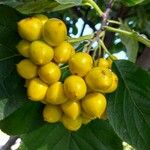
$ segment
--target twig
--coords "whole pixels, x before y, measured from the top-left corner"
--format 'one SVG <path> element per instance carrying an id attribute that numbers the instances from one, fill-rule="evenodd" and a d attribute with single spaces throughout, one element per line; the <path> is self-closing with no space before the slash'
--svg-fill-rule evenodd
<path id="1" fill-rule="evenodd" d="M 96 37 L 96 41 L 99 42 L 99 36 L 101 32 L 105 30 L 106 29 L 102 28 L 108 24 L 107 20 L 109 19 L 109 15 L 113 4 L 114 0 L 110 0 L 110 2 L 108 3 L 106 11 L 103 13 L 102 18 L 101 26 L 99 30 L 97 32 Z"/>

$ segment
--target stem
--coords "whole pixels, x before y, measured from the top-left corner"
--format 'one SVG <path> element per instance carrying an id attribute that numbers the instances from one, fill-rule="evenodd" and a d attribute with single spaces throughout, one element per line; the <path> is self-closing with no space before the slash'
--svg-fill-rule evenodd
<path id="1" fill-rule="evenodd" d="M 89 35 L 78 37 L 80 38 L 69 38 L 68 41 L 70 43 L 74 43 L 83 41 L 87 40 L 91 40 L 89 39 L 93 38 L 94 34 L 89 34 Z"/>
<path id="2" fill-rule="evenodd" d="M 110 19 L 106 20 L 110 23 L 114 24 L 121 25 L 121 22 L 113 20 L 108 20 Z"/>
<path id="3" fill-rule="evenodd" d="M 138 41 L 142 43 L 148 47 L 150 48 L 150 40 L 143 37 L 137 34 L 134 33 L 136 32 L 131 32 L 120 29 L 112 28 L 114 27 L 105 26 L 104 28 L 108 31 L 119 33 L 126 35 L 129 37 L 133 38 Z"/>
<path id="4" fill-rule="evenodd" d="M 99 7 L 94 1 L 95 0 L 84 0 L 84 4 L 88 4 L 89 6 L 89 4 L 96 10 L 99 15 L 99 16 L 103 16 L 103 12 Z"/>
<path id="5" fill-rule="evenodd" d="M 102 40 L 99 40 L 99 42 L 104 50 L 110 57 L 113 61 L 114 60 L 114 56 L 109 52 L 104 43 Z"/>
<path id="6" fill-rule="evenodd" d="M 132 36 L 132 32 L 131 32 L 124 30 L 115 28 L 108 26 L 104 26 L 105 29 L 109 31 L 119 33 L 124 34 L 131 37 Z"/>
<path id="7" fill-rule="evenodd" d="M 68 38 L 68 42 L 73 43 L 79 42 L 87 40 L 90 40 L 94 37 L 94 33 L 87 35 L 76 38 Z M 103 37 L 104 35 L 104 31 L 100 33 L 99 37 Z"/>

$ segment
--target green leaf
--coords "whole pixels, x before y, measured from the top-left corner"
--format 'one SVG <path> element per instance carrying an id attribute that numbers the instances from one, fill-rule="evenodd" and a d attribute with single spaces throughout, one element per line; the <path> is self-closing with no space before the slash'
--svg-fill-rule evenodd
<path id="1" fill-rule="evenodd" d="M 71 73 L 69 69 L 67 64 L 66 64 L 62 66 L 61 69 L 61 77 L 60 81 L 64 82 L 65 79 L 70 75 L 71 75 Z"/>
<path id="2" fill-rule="evenodd" d="M 19 39 L 19 37 L 17 31 L 17 23 L 23 16 L 14 9 L 11 8 L 11 7 L 4 5 L 0 5 L 0 48 L 3 44 L 3 49 L 4 47 L 8 48 L 7 47 L 11 49 L 15 49 L 14 48 Z"/>
<path id="3" fill-rule="evenodd" d="M 0 120 L 1 120 L 8 116 L 25 103 L 26 98 L 25 93 L 25 89 L 22 85 L 24 84 L 22 80 L 18 75 L 16 71 L 16 64 L 20 59 L 15 47 L 19 39 L 20 39 L 17 33 L 17 24 L 16 22 L 21 19 L 22 15 L 15 10 L 10 7 L 4 5 L 0 5 Z"/>
<path id="4" fill-rule="evenodd" d="M 68 1 L 64 3 L 65 2 L 59 3 L 53 0 L 32 0 L 30 1 L 25 1 L 20 4 L 18 2 L 18 5 L 16 7 L 17 10 L 22 13 L 25 14 L 39 13 L 46 12 L 51 12 L 63 10 L 71 7 L 75 6 L 76 3 L 71 3 L 71 0 L 69 3 Z"/>
<path id="5" fill-rule="evenodd" d="M 42 108 L 43 108 L 42 104 L 33 102 L 28 102 L 18 109 L 13 113 L 6 118 L 0 122 L 0 127 L 2 131 L 10 135 L 17 135 L 29 132 L 34 130 L 43 124 L 42 117 Z M 7 105 L 6 107 L 8 108 Z"/>
<path id="6" fill-rule="evenodd" d="M 122 139 L 123 140 L 127 142 L 138 150 L 149 150 L 150 146 L 150 109 L 150 74 L 147 72 L 138 67 L 134 64 L 128 61 L 123 60 L 121 61 L 116 61 L 113 65 L 113 69 L 116 73 L 118 76 L 119 80 L 118 89 L 113 93 L 108 95 L 108 108 L 107 110 L 110 123 L 113 127 L 116 132 Z"/>
<path id="7" fill-rule="evenodd" d="M 65 129 L 62 125 L 63 124 L 46 124 L 40 128 L 28 134 L 21 136 L 22 138 L 23 144 L 21 147 L 22 150 L 31 150 L 35 149 L 42 150 L 61 150 L 59 149 L 66 150 L 101 150 L 99 149 L 106 150 L 122 150 L 122 143 L 115 133 L 113 131 L 111 127 L 107 121 L 106 121 L 97 120 L 93 121 L 87 125 L 83 125 L 83 126 L 79 131 L 75 132 L 71 132 Z"/>
<path id="8" fill-rule="evenodd" d="M 137 55 L 138 53 L 139 45 L 137 40 L 133 38 L 129 38 L 128 36 L 121 34 L 119 34 L 122 42 L 126 48 L 128 59 L 132 62 L 136 62 Z M 119 27 L 122 29 L 127 31 L 131 31 L 131 30 L 127 24 L 124 24 L 123 26 L 123 24 Z"/>
<path id="9" fill-rule="evenodd" d="M 133 6 L 141 3 L 145 1 L 146 0 L 121 0 L 122 2 L 128 6 Z"/>
<path id="10" fill-rule="evenodd" d="M 55 0 L 59 3 L 62 4 L 73 4 L 77 5 L 81 4 L 82 0 L 66 0 L 68 1 L 64 0 Z"/>

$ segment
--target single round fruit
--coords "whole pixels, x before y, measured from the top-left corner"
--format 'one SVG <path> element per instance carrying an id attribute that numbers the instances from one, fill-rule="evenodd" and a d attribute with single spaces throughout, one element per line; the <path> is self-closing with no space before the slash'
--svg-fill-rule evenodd
<path id="1" fill-rule="evenodd" d="M 114 92 L 117 88 L 118 84 L 118 79 L 117 75 L 113 72 L 112 73 L 112 82 L 111 86 L 107 89 L 102 92 L 106 93 L 110 93 Z"/>
<path id="2" fill-rule="evenodd" d="M 82 118 L 80 116 L 75 119 L 72 119 L 65 115 L 63 115 L 62 118 L 62 122 L 65 128 L 67 128 L 67 129 L 72 131 L 76 131 L 81 127 L 82 123 Z"/>
<path id="3" fill-rule="evenodd" d="M 91 69 L 88 73 L 85 78 L 86 84 L 87 82 L 88 87 L 96 91 L 101 91 L 105 90 L 111 86 L 112 82 L 112 74 L 111 70 L 110 70 L 107 68 L 105 68 L 95 67 Z"/>
<path id="4" fill-rule="evenodd" d="M 59 67 L 54 63 L 52 62 L 47 63 L 49 64 L 44 65 L 39 68 L 38 73 L 40 77 L 40 79 L 44 81 L 44 82 L 48 84 L 52 84 L 56 82 L 60 79 L 61 75 L 61 71 Z"/>
<path id="5" fill-rule="evenodd" d="M 67 102 L 61 105 L 61 107 L 63 111 L 66 115 L 72 119 L 76 119 L 80 114 L 81 110 L 80 105 L 78 102 L 72 101 L 67 101 Z"/>
<path id="6" fill-rule="evenodd" d="M 67 37 L 67 30 L 66 26 L 62 20 L 55 18 L 50 18 L 52 19 L 48 19 L 48 21 L 44 24 L 43 31 L 43 37 L 46 42 L 50 45 L 53 46 L 57 46 L 61 44 Z"/>
<path id="7" fill-rule="evenodd" d="M 97 59 L 95 63 L 96 67 L 99 67 L 102 68 L 100 67 L 105 68 L 103 67 L 109 68 L 110 66 L 110 65 L 109 61 L 103 58 L 98 58 L 100 59 Z"/>
<path id="8" fill-rule="evenodd" d="M 30 41 L 34 41 L 40 39 L 42 31 L 42 24 L 40 20 L 34 17 L 29 17 L 31 18 L 26 18 L 19 21 L 18 24 L 18 31 L 20 36 L 24 39 Z"/>
<path id="9" fill-rule="evenodd" d="M 63 42 L 58 46 L 54 48 L 54 61 L 57 63 L 64 63 L 68 62 L 68 61 L 72 55 L 74 49 L 72 45 L 66 41 Z"/>
<path id="10" fill-rule="evenodd" d="M 21 40 L 17 45 L 16 47 L 18 51 L 21 55 L 25 57 L 29 57 L 29 50 L 30 42 L 29 42 L 25 40 Z"/>
<path id="11" fill-rule="evenodd" d="M 68 98 L 68 99 L 73 100 L 79 100 L 85 96 L 87 89 L 85 82 L 81 77 L 74 75 L 70 75 L 72 76 L 67 77 L 64 82 L 64 89 L 65 93 Z"/>
<path id="12" fill-rule="evenodd" d="M 35 41 L 33 42 L 32 42 L 30 46 L 30 50 L 29 52 L 30 58 L 35 64 L 39 65 L 43 65 L 48 63 L 53 59 L 54 53 L 52 47 L 51 47 L 42 41 Z"/>
<path id="13" fill-rule="evenodd" d="M 48 19 L 48 17 L 42 14 L 38 14 L 33 17 L 40 19 L 39 20 L 42 22 L 43 26 Z"/>
<path id="14" fill-rule="evenodd" d="M 94 117 L 98 117 L 98 118 L 102 115 L 106 108 L 106 99 L 103 94 L 99 93 L 91 93 L 87 95 L 83 98 L 82 103 L 82 107 L 85 112 L 90 115 Z"/>
<path id="15" fill-rule="evenodd" d="M 59 106 L 50 105 L 46 105 L 44 108 L 43 113 L 44 121 L 46 121 L 50 123 L 54 123 L 60 121 L 62 114 L 62 112 Z"/>
<path id="16" fill-rule="evenodd" d="M 35 101 L 40 101 L 44 99 L 46 94 L 46 92 L 48 88 L 47 84 L 46 84 L 43 82 L 38 78 L 33 78 L 35 79 L 30 80 L 29 84 L 27 88 L 27 94 L 29 99 Z"/>
<path id="17" fill-rule="evenodd" d="M 44 100 L 48 103 L 55 104 L 53 105 L 61 104 L 67 101 L 67 97 L 66 97 L 64 92 L 63 83 L 61 82 L 56 82 L 52 84 L 51 84 L 48 89 L 46 95 L 46 99 Z"/>
<path id="18" fill-rule="evenodd" d="M 28 59 L 24 59 L 20 61 L 17 65 L 17 71 L 21 77 L 23 77 L 25 79 L 29 79 L 33 78 L 37 76 L 37 66 L 34 64 Z"/>
<path id="19" fill-rule="evenodd" d="M 82 77 L 84 76 L 91 70 L 93 63 L 92 57 L 88 54 L 84 52 L 79 52 L 75 54 L 70 58 L 69 63 L 69 68 L 72 74 L 77 75 Z"/>

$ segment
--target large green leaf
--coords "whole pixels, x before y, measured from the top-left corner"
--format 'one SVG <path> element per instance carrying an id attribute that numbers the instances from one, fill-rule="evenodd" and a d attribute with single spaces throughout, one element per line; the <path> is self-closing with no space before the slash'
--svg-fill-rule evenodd
<path id="1" fill-rule="evenodd" d="M 75 132 L 70 132 L 64 128 L 61 124 L 46 124 L 40 128 L 28 134 L 21 136 L 22 138 L 23 144 L 21 147 L 22 150 L 34 150 L 32 149 L 41 150 L 91 150 L 122 150 L 122 143 L 115 133 L 114 133 L 112 129 L 107 121 L 95 120 L 89 124 L 85 126 L 85 124 L 79 131 Z"/>
<path id="2" fill-rule="evenodd" d="M 9 7 L 4 5 L 0 5 L 0 120 L 3 119 L 8 116 L 21 106 L 26 102 L 25 89 L 22 85 L 24 84 L 21 78 L 17 75 L 16 70 L 16 64 L 20 59 L 15 47 L 19 39 L 20 39 L 17 33 L 17 21 L 23 16 L 15 10 Z"/>
<path id="3" fill-rule="evenodd" d="M 0 46 L 4 45 L 3 50 L 5 46 L 6 47 L 10 47 L 8 48 L 14 49 L 14 47 L 18 41 L 19 39 L 19 37 L 17 33 L 17 21 L 19 21 L 23 16 L 15 10 L 10 7 L 9 7 L 5 5 L 0 5 Z"/>
<path id="4" fill-rule="evenodd" d="M 132 62 L 136 62 L 137 55 L 139 47 L 138 41 L 136 39 L 132 38 L 132 39 L 127 36 L 123 35 L 124 34 L 119 34 L 122 42 L 126 48 L 128 59 Z M 123 24 L 119 27 L 122 29 L 127 31 L 131 31 L 131 30 L 127 24 Z"/>
<path id="5" fill-rule="evenodd" d="M 71 0 L 69 3 L 68 1 L 64 3 L 64 2 L 59 3 L 53 0 L 32 0 L 30 1 L 25 1 L 21 3 L 17 3 L 19 4 L 15 6 L 16 9 L 22 13 L 27 14 L 35 13 L 50 12 L 58 11 L 72 7 L 76 5 L 76 3 L 71 3 Z"/>
<path id="6" fill-rule="evenodd" d="M 122 2 L 128 6 L 133 6 L 141 3 L 145 1 L 146 0 L 121 0 Z"/>
<path id="7" fill-rule="evenodd" d="M 116 61 L 113 66 L 113 69 L 117 74 L 119 78 L 119 83 L 118 88 L 114 93 L 109 95 L 108 98 L 108 114 L 110 123 L 121 138 L 133 146 L 138 150 L 149 150 L 150 146 L 150 109 L 150 74 L 147 72 L 138 67 L 134 64 L 128 61 L 122 61 L 124 60 L 120 61 Z"/>
<path id="8" fill-rule="evenodd" d="M 2 131 L 10 135 L 18 135 L 29 132 L 34 130 L 43 124 L 42 113 L 42 108 L 43 108 L 42 104 L 33 102 L 28 102 L 21 107 L 16 110 L 16 111 L 0 122 L 0 127 Z M 5 107 L 8 109 L 8 108 L 7 104 Z M 11 100 L 14 101 L 14 100 L 15 99 Z M 13 105 L 12 106 L 13 108 Z"/>

